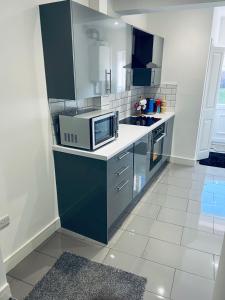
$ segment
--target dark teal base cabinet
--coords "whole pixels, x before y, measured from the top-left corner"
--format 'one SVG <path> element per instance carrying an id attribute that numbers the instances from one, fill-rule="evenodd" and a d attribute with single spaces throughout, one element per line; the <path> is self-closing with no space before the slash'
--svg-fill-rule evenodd
<path id="1" fill-rule="evenodd" d="M 114 226 L 116 222 L 127 208 L 132 201 L 133 183 L 133 145 L 108 161 L 95 159 L 54 151 L 54 155 L 58 201 L 59 213 L 62 227 L 101 242 L 107 244 Z"/>
<path id="2" fill-rule="evenodd" d="M 132 145 L 107 161 L 54 151 L 54 155 L 57 189 L 59 213 L 62 227 L 69 230 L 106 244 L 114 233 L 119 223 L 123 220 L 125 215 L 130 212 L 148 188 L 152 181 L 154 180 L 170 158 L 173 126 L 173 118 L 165 122 L 165 136 L 163 144 L 163 151 L 161 159 L 155 167 L 151 170 L 152 140 L 152 133 L 150 132 Z"/>

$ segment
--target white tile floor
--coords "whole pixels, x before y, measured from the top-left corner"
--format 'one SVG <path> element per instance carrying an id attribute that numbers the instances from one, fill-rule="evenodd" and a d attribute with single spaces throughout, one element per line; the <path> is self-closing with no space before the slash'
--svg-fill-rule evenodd
<path id="1" fill-rule="evenodd" d="M 84 238 L 57 232 L 9 273 L 9 279 L 14 298 L 22 299 L 30 291 L 32 287 L 48 270 L 59 256 L 66 250 L 102 263 L 144 276 L 148 279 L 144 300 L 170 299 L 175 300 L 212 300 L 213 287 L 218 267 L 225 226 L 225 169 L 201 166 L 188 167 L 170 164 L 151 188 L 145 194 L 137 206 L 118 229 L 115 235 L 107 246 L 102 245 Z"/>

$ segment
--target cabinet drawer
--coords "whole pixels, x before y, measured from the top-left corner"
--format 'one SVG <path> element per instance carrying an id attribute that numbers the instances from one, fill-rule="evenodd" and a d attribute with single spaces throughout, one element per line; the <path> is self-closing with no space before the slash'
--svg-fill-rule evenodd
<path id="1" fill-rule="evenodd" d="M 124 180 L 133 176 L 133 164 L 128 162 L 125 162 L 122 166 L 122 167 L 112 172 L 112 169 L 111 172 L 108 172 L 108 176 L 107 181 L 109 190 L 113 190 L 112 191 Z"/>
<path id="2" fill-rule="evenodd" d="M 108 161 L 108 175 L 110 176 L 117 172 L 119 172 L 123 170 L 126 166 L 133 166 L 133 145 L 118 153 L 120 154 L 118 154 L 116 155 Z"/>
<path id="3" fill-rule="evenodd" d="M 110 227 L 113 223 L 123 212 L 128 206 L 132 200 L 133 192 L 133 176 L 130 174 L 129 176 L 124 178 L 122 181 L 112 188 L 109 189 L 108 194 L 108 227 Z"/>

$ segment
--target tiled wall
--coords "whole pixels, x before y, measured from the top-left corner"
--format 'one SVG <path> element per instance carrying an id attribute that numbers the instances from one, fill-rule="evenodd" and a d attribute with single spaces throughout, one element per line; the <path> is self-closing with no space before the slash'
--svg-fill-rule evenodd
<path id="1" fill-rule="evenodd" d="M 161 99 L 165 97 L 167 104 L 167 111 L 171 111 L 173 112 L 175 111 L 176 103 L 177 85 L 175 84 L 168 84 L 164 83 L 166 84 L 162 84 L 156 87 L 145 87 L 145 97 L 148 98 L 152 97 L 156 99 L 157 98 Z"/>
<path id="2" fill-rule="evenodd" d="M 120 119 L 126 118 L 127 117 L 134 113 L 134 105 L 139 99 L 141 95 L 147 98 L 151 97 L 156 98 L 160 98 L 165 97 L 167 102 L 167 111 L 175 111 L 176 101 L 177 85 L 173 84 L 161 84 L 160 86 L 154 87 L 131 87 L 132 90 L 116 94 L 110 94 L 109 96 L 99 97 L 92 98 L 75 101 L 62 100 L 54 99 L 49 99 L 49 103 L 50 111 L 52 118 L 52 126 L 54 143 L 59 144 L 59 114 L 66 111 L 73 109 L 89 109 L 87 108 L 111 109 L 118 110 Z"/>
<path id="3" fill-rule="evenodd" d="M 118 110 L 119 112 L 119 118 L 122 119 L 131 115 L 134 111 L 134 103 L 135 103 L 139 100 L 140 96 L 145 96 L 145 91 L 144 87 L 132 87 L 130 91 L 128 91 L 116 94 L 112 94 L 108 96 L 102 97 L 101 98 L 101 108 L 104 109 L 111 109 Z"/>

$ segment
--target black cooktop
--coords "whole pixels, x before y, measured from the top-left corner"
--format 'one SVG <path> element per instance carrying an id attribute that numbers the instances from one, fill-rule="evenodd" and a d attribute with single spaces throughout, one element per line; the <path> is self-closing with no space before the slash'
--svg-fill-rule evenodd
<path id="1" fill-rule="evenodd" d="M 132 116 L 121 120 L 119 123 L 122 124 L 134 125 L 141 126 L 150 126 L 154 124 L 160 120 L 162 119 L 158 118 L 157 118 L 149 116 L 141 116 L 135 117 L 137 116 Z"/>

